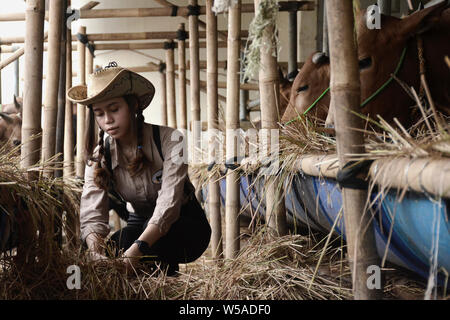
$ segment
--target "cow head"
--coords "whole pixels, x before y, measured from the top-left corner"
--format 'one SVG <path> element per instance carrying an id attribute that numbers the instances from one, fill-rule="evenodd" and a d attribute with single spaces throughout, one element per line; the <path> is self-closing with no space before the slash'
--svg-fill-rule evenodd
<path id="1" fill-rule="evenodd" d="M 325 53 L 321 53 L 317 52 L 309 57 L 298 73 L 292 85 L 289 104 L 282 118 L 282 122 L 286 122 L 305 112 L 309 107 L 329 86 L 330 73 L 329 60 Z M 312 115 L 320 119 L 325 120 L 328 111 L 329 99 L 329 94 L 325 95 L 315 107 L 308 112 L 308 115 Z"/>
<path id="2" fill-rule="evenodd" d="M 420 86 L 419 77 L 419 63 L 417 57 L 417 44 L 414 38 L 417 34 L 421 34 L 434 27 L 438 22 L 443 11 L 447 7 L 445 1 L 434 6 L 416 12 L 402 19 L 391 16 L 381 15 L 381 29 L 367 29 L 365 11 L 361 11 L 356 18 L 358 51 L 360 71 L 361 95 L 361 103 L 369 97 L 388 80 L 399 64 L 403 50 L 407 48 L 405 59 L 398 74 L 399 78 L 410 86 L 414 86 L 417 92 Z M 401 123 L 408 127 L 414 123 L 411 107 L 415 104 L 402 88 L 394 81 L 359 111 L 364 115 L 369 115 L 373 118 L 379 115 L 387 121 L 392 122 L 394 117 L 398 118 Z M 332 104 L 325 123 L 331 127 L 334 123 L 334 108 Z"/>
<path id="3" fill-rule="evenodd" d="M 369 30 L 366 25 L 365 11 L 361 11 L 357 16 L 356 21 L 361 87 L 361 102 L 366 99 L 388 80 L 398 64 L 402 52 L 410 38 L 433 27 L 445 7 L 445 2 L 417 12 L 405 18 L 401 19 L 389 16 L 381 15 L 381 29 L 375 29 Z M 330 85 L 330 71 L 329 58 L 323 53 L 314 53 L 307 60 L 294 81 L 291 92 L 290 103 L 282 118 L 283 123 L 290 120 L 305 112 L 311 105 Z M 361 114 L 368 114 L 374 117 L 378 114 L 388 121 L 397 116 L 403 124 L 410 119 L 410 113 L 409 106 L 414 104 L 399 85 L 391 84 L 361 110 Z M 327 126 L 334 126 L 334 108 L 330 107 L 330 96 L 327 92 L 307 114 L 324 121 Z M 409 52 L 401 70 L 401 79 L 417 87 L 419 65 L 415 59 L 417 52 Z M 410 79 L 415 76 L 408 74 L 408 70 L 413 70 L 416 76 L 414 81 Z M 411 50 L 417 51 L 417 47 L 413 45 Z"/>
<path id="4" fill-rule="evenodd" d="M 19 114 L 7 114 L 3 112 L 0 112 L 0 143 L 2 144 L 9 143 L 14 146 L 17 146 L 21 144 L 21 132 L 22 120 Z"/>

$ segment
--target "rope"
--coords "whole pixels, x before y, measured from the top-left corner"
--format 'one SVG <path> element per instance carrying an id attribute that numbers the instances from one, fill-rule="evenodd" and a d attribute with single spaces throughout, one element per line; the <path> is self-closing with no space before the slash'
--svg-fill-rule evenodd
<path id="1" fill-rule="evenodd" d="M 187 6 L 188 10 L 188 14 L 186 15 L 190 16 L 192 15 L 195 16 L 199 16 L 200 14 L 200 6 L 198 5 L 189 5 Z"/>

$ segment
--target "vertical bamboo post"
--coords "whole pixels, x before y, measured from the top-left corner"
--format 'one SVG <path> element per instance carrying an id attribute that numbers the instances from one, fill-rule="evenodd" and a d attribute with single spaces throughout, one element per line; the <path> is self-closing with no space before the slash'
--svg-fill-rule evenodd
<path id="1" fill-rule="evenodd" d="M 41 140 L 33 137 L 41 132 L 42 79 L 43 73 L 43 44 L 44 32 L 45 0 L 27 0 L 25 12 L 25 42 L 24 46 L 25 64 L 25 79 L 24 88 L 22 134 L 21 159 L 20 166 L 26 169 L 40 161 Z M 36 223 L 23 210 L 19 210 L 16 220 L 23 219 L 23 223 L 19 225 L 18 234 L 20 240 L 17 246 L 17 256 L 19 264 L 26 264 L 30 261 L 34 261 L 34 257 L 37 252 L 31 252 L 32 256 L 29 255 L 31 249 L 35 248 L 38 238 L 36 232 Z M 35 180 L 39 177 L 37 172 L 30 171 L 26 178 L 30 181 Z"/>
<path id="2" fill-rule="evenodd" d="M 324 1 L 323 6 L 323 37 L 322 52 L 326 53 L 327 56 L 329 56 L 329 40 L 328 29 L 327 7 L 327 3 L 328 2 Z"/>
<path id="3" fill-rule="evenodd" d="M 317 0 L 317 22 L 316 26 L 317 28 L 316 47 L 316 51 L 322 51 L 323 53 L 323 31 L 324 21 L 323 23 L 324 17 L 324 4 L 325 0 Z"/>
<path id="4" fill-rule="evenodd" d="M 20 60 L 19 58 L 14 61 L 14 95 L 17 97 L 19 97 L 20 91 L 19 89 L 20 83 L 19 79 L 20 75 L 19 71 L 20 71 Z M 14 52 L 15 51 L 19 49 L 17 46 L 13 46 L 12 48 Z M 0 92 L 0 96 L 1 98 L 1 94 Z M 0 98 L 0 102 L 1 104 L 1 100 Z"/>
<path id="5" fill-rule="evenodd" d="M 64 178 L 69 178 L 73 176 L 74 170 L 74 128 L 73 124 L 74 114 L 74 107 L 72 103 L 69 99 L 66 99 L 65 104 L 65 113 L 64 136 L 64 163 L 63 174 Z M 66 92 L 72 87 L 72 48 L 71 41 L 67 41 L 66 44 Z M 66 32 L 67 34 L 66 39 L 71 39 L 71 29 L 67 28 Z"/>
<path id="6" fill-rule="evenodd" d="M 239 117 L 240 121 L 244 121 L 247 120 L 247 119 L 249 112 L 247 108 L 247 102 L 249 98 L 249 91 L 244 89 L 240 89 L 239 108 Z M 245 71 L 244 58 L 244 52 L 241 52 L 241 57 L 240 61 L 241 69 L 240 83 L 244 82 L 244 75 Z"/>
<path id="7" fill-rule="evenodd" d="M 290 10 L 289 13 L 289 33 L 288 54 L 289 54 L 288 61 L 288 74 L 291 74 L 298 70 L 297 61 L 297 10 Z"/>
<path id="8" fill-rule="evenodd" d="M 42 93 L 43 59 L 43 49 L 45 2 L 44 0 L 27 0 L 26 5 L 26 30 L 24 50 L 25 58 L 24 92 L 22 132 L 21 163 L 22 168 L 26 168 L 37 163 L 40 159 L 41 139 L 36 139 L 30 140 L 33 136 L 41 132 L 41 115 Z M 34 174 L 30 173 L 28 179 L 36 178 Z"/>
<path id="9" fill-rule="evenodd" d="M 62 20 L 61 27 L 60 50 L 60 72 L 59 77 L 58 100 L 57 125 L 56 126 L 56 139 L 55 154 L 59 154 L 56 166 L 57 168 L 55 171 L 55 177 L 63 177 L 63 166 L 62 164 L 64 160 L 63 154 L 64 148 L 64 134 L 65 116 L 66 94 L 66 65 L 67 61 L 66 57 L 67 53 L 67 45 L 66 47 L 67 34 L 66 21 Z M 67 0 L 62 0 L 61 12 L 61 16 L 64 18 L 67 7 Z"/>
<path id="10" fill-rule="evenodd" d="M 159 66 L 160 80 L 161 87 L 160 91 L 162 96 L 161 98 L 162 102 L 161 107 L 161 125 L 166 126 L 167 126 L 167 103 L 166 74 L 166 64 L 161 62 Z"/>
<path id="11" fill-rule="evenodd" d="M 76 175 L 78 178 L 83 179 L 85 166 L 84 165 L 84 146 L 85 118 L 86 113 L 84 105 L 78 104 L 77 107 L 77 127 L 76 150 L 76 164 L 75 162 Z M 78 70 L 79 84 L 84 86 L 86 83 L 86 78 L 85 74 L 86 68 L 85 66 L 86 62 L 86 49 L 84 44 L 78 39 L 78 44 L 77 48 L 78 54 L 78 62 L 79 72 Z M 86 26 L 80 26 L 79 31 L 80 34 L 86 34 Z"/>
<path id="12" fill-rule="evenodd" d="M 43 162 L 47 161 L 54 156 L 56 143 L 56 125 L 57 115 L 58 97 L 59 81 L 60 71 L 59 73 L 61 54 L 61 40 L 62 10 L 62 2 L 60 1 L 51 0 L 49 6 L 49 23 L 47 63 L 48 67 L 46 82 L 46 92 L 44 108 L 43 147 Z M 51 178 L 54 174 L 53 170 L 45 169 L 43 174 Z"/>
<path id="13" fill-rule="evenodd" d="M 263 43 L 266 45 L 260 49 L 261 66 L 259 72 L 259 86 L 261 113 L 261 137 L 260 146 L 268 153 L 267 156 L 276 157 L 270 167 L 266 179 L 267 190 L 266 194 L 266 222 L 272 234 L 283 236 L 287 233 L 286 212 L 284 204 L 284 198 L 279 177 L 274 174 L 277 170 L 271 166 L 278 165 L 278 141 L 274 141 L 279 137 L 275 133 L 278 129 L 278 108 L 280 99 L 279 96 L 279 78 L 278 73 L 277 58 L 273 56 L 273 52 L 276 51 L 275 45 L 272 41 L 275 25 L 267 25 L 263 32 Z M 255 15 L 259 15 L 259 7 L 262 0 L 255 0 Z M 261 154 L 265 157 L 266 153 Z"/>
<path id="14" fill-rule="evenodd" d="M 365 153 L 363 132 L 349 129 L 351 128 L 363 128 L 363 120 L 356 116 L 351 111 L 358 112 L 360 102 L 360 88 L 357 50 L 354 40 L 354 23 L 352 5 L 352 1 L 330 0 L 327 3 L 327 15 L 329 26 L 331 81 L 331 102 L 335 107 L 335 118 L 337 147 L 340 169 L 347 162 L 350 154 L 356 154 Z M 343 188 L 343 206 L 349 261 L 352 272 L 354 299 L 373 299 L 378 298 L 382 291 L 368 288 L 367 282 L 368 276 L 368 266 L 373 265 L 379 266 L 379 258 L 376 251 L 374 234 L 369 214 L 364 211 L 368 191 L 347 188 Z"/>
<path id="15" fill-rule="evenodd" d="M 2 79 L 1 72 L 2 74 L 2 69 L 0 69 L 0 106 L 2 103 Z M 2 60 L 1 56 L 2 56 L 1 52 L 2 54 L 1 45 L 0 48 L 0 61 Z M 0 111 L 2 111 L 1 109 Z"/>
<path id="16" fill-rule="evenodd" d="M 237 136 L 237 132 L 240 127 L 239 116 L 240 62 L 239 64 L 240 50 L 241 12 L 241 0 L 232 2 L 229 8 L 228 25 L 227 56 L 228 65 L 227 76 L 227 85 L 226 124 L 226 161 L 232 161 L 234 164 L 234 159 L 238 156 L 237 147 L 238 149 Z M 226 241 L 225 258 L 232 259 L 236 257 L 240 249 L 240 234 L 239 215 L 240 202 L 239 177 L 238 172 L 234 171 L 227 174 L 226 179 L 226 206 L 225 210 L 226 230 Z"/>
<path id="17" fill-rule="evenodd" d="M 86 78 L 93 73 L 94 69 L 94 55 L 88 48 L 86 51 L 85 49 L 86 57 L 86 71 L 85 76 Z M 98 133 L 98 126 L 96 122 L 95 121 L 94 128 L 94 136 L 90 138 L 94 141 L 94 145 L 97 141 Z M 88 114 L 89 113 L 85 112 L 86 120 L 84 121 L 88 121 Z"/>
<path id="18" fill-rule="evenodd" d="M 206 24 L 207 68 L 207 94 L 208 134 L 208 143 L 209 163 L 218 163 L 216 146 L 218 145 L 216 142 L 218 131 L 218 47 L 217 24 L 217 18 L 212 10 L 213 0 L 206 0 Z M 219 259 L 223 258 L 222 228 L 220 206 L 220 188 L 217 175 L 209 181 L 208 200 L 208 205 L 210 222 L 212 231 L 211 241 L 212 259 Z"/>
<path id="19" fill-rule="evenodd" d="M 185 30 L 185 24 L 181 23 L 178 30 L 178 76 L 179 90 L 180 112 L 180 117 L 179 128 L 182 129 L 187 130 L 187 105 L 186 82 L 186 44 L 185 39 L 187 38 L 187 34 Z"/>
<path id="20" fill-rule="evenodd" d="M 391 15 L 391 0 L 378 0 L 377 2 L 380 9 L 380 13 L 386 15 Z"/>
<path id="21" fill-rule="evenodd" d="M 174 41 L 167 41 L 164 45 L 165 49 L 166 65 L 167 69 L 166 70 L 166 75 L 167 97 L 167 108 L 168 122 L 168 126 L 176 129 L 177 127 L 176 111 L 175 90 L 175 79 L 174 70 L 175 66 L 174 59 Z"/>
<path id="22" fill-rule="evenodd" d="M 189 39 L 190 61 L 190 91 L 191 105 L 192 139 L 192 147 L 191 151 L 193 164 L 199 163 L 201 159 L 200 154 L 201 143 L 200 106 L 200 85 L 199 62 L 199 34 L 198 15 L 194 14 L 189 14 Z M 198 5 L 197 0 L 189 0 L 189 5 L 194 7 Z"/>

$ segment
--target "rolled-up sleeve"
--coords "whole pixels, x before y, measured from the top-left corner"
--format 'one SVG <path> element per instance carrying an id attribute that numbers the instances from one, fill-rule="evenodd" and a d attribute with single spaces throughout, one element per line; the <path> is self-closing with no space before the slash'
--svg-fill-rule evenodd
<path id="1" fill-rule="evenodd" d="M 83 242 L 85 241 L 87 236 L 91 233 L 96 233 L 104 237 L 105 237 L 110 233 L 108 209 L 108 199 L 106 191 L 98 187 L 94 182 L 94 165 L 85 167 L 85 181 L 81 197 L 80 210 L 80 220 L 81 238 Z"/>
<path id="2" fill-rule="evenodd" d="M 173 223 L 179 218 L 181 205 L 184 198 L 184 186 L 186 179 L 189 165 L 180 159 L 178 151 L 185 150 L 182 145 L 185 140 L 182 142 L 178 141 L 178 137 L 182 137 L 180 131 L 168 128 L 164 128 L 161 132 L 161 140 L 162 150 L 164 157 L 162 179 L 161 189 L 159 190 L 155 208 L 149 224 L 153 224 L 158 226 L 159 230 L 163 235 L 167 233 Z"/>

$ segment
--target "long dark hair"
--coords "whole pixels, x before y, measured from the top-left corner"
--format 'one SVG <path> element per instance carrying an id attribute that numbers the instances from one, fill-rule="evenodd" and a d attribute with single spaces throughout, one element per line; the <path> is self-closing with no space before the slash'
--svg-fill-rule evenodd
<path id="1" fill-rule="evenodd" d="M 92 109 L 92 105 L 88 105 L 88 115 L 86 119 L 85 144 L 85 161 L 88 166 L 95 165 L 94 176 L 94 183 L 100 188 L 107 190 L 109 186 L 111 175 L 107 169 L 102 167 L 101 161 L 104 156 L 104 136 L 105 132 L 99 127 L 98 143 L 95 139 L 95 120 L 94 113 Z M 139 105 L 139 100 L 137 96 L 133 95 L 125 95 L 124 98 L 130 110 L 130 119 L 132 126 L 136 131 L 137 137 L 137 144 L 136 157 L 132 160 L 127 169 L 128 169 L 132 177 L 136 176 L 142 173 L 144 169 L 148 166 L 149 161 L 145 155 L 142 148 L 143 144 L 143 132 L 144 118 L 142 110 Z M 99 147 L 98 152 L 96 156 L 92 155 L 97 143 Z"/>

